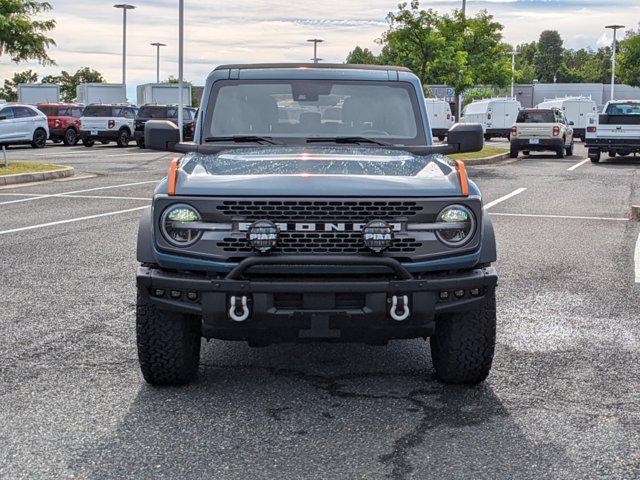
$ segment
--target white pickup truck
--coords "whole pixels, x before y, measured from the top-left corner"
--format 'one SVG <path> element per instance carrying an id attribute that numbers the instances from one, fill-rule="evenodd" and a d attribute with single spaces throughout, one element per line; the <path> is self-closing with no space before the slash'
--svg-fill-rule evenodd
<path id="1" fill-rule="evenodd" d="M 585 143 L 589 157 L 593 163 L 599 163 L 602 152 L 608 152 L 609 157 L 626 156 L 640 152 L 640 100 L 624 100 L 622 101 L 610 101 L 599 116 L 592 115 L 588 120 Z"/>

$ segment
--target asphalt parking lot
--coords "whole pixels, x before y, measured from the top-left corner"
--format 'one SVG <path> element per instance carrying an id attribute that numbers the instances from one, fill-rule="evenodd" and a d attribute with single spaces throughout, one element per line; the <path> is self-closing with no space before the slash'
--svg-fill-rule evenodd
<path id="1" fill-rule="evenodd" d="M 475 388 L 445 386 L 434 379 L 428 344 L 421 340 L 392 342 L 387 348 L 358 345 L 280 345 L 254 350 L 242 343 L 214 341 L 204 345 L 199 381 L 184 388 L 152 388 L 144 383 L 139 372 L 135 346 L 135 242 L 139 211 L 149 204 L 155 184 L 165 175 L 171 155 L 102 145 L 92 148 L 51 146 L 44 150 L 11 148 L 9 158 L 72 165 L 78 170 L 74 178 L 0 189 L 0 285 L 3 298 L 0 323 L 4 339 L 0 344 L 0 479 L 57 478 L 375 479 L 522 478 L 640 478 L 640 266 L 640 223 L 629 221 L 630 204 L 640 204 L 640 157 L 591 163 L 580 145 L 575 156 L 560 160 L 542 153 L 516 162 L 469 168 L 470 177 L 479 183 L 495 224 L 499 249 L 498 342 L 494 367 L 486 383 Z"/>

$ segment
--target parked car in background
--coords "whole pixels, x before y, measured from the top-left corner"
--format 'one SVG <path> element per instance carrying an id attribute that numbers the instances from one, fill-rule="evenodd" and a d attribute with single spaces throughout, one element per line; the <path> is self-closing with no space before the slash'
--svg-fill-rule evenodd
<path id="1" fill-rule="evenodd" d="M 519 112 L 516 123 L 512 128 L 510 138 L 510 158 L 517 158 L 521 150 L 526 156 L 532 151 L 554 151 L 558 158 L 564 158 L 565 154 L 569 156 L 573 155 L 574 141 L 572 123 L 568 121 L 561 110 L 555 109 L 524 109 Z"/>
<path id="2" fill-rule="evenodd" d="M 30 144 L 34 148 L 45 148 L 49 135 L 49 130 L 47 118 L 43 113 L 33 106 L 27 105 L 14 104 L 0 107 L 0 145 Z"/>
<path id="3" fill-rule="evenodd" d="M 573 122 L 574 136 L 584 141 L 585 139 L 587 124 L 590 116 L 597 113 L 597 103 L 588 97 L 566 97 L 552 100 L 546 100 L 538 105 L 537 108 L 541 109 L 556 108 L 562 111 L 569 122 Z"/>
<path id="4" fill-rule="evenodd" d="M 598 116 L 592 115 L 589 119 L 585 142 L 589 157 L 593 163 L 599 163 L 602 152 L 608 152 L 610 157 L 621 156 L 627 156 L 633 153 L 640 153 L 640 100 L 609 101 L 605 106 L 602 114 Z"/>
<path id="5" fill-rule="evenodd" d="M 144 133 L 146 123 L 150 120 L 167 120 L 172 122 L 177 125 L 178 123 L 178 105 L 164 105 L 150 104 L 142 106 L 139 110 L 135 120 L 135 126 L 134 137 L 137 145 L 141 148 L 145 148 Z M 184 107 L 183 133 L 184 139 L 188 141 L 193 139 L 195 131 L 196 109 L 192 107 Z"/>
<path id="6" fill-rule="evenodd" d="M 511 98 L 493 98 L 475 101 L 469 104 L 464 109 L 460 123 L 478 123 L 483 126 L 484 134 L 487 141 L 493 138 L 508 138 L 521 108 L 520 102 Z"/>
<path id="7" fill-rule="evenodd" d="M 446 100 L 430 98 L 425 98 L 425 103 L 428 116 L 432 131 L 432 135 L 442 141 L 445 139 L 448 131 L 455 122 L 455 118 L 452 113 L 450 104 Z"/>
<path id="8" fill-rule="evenodd" d="M 135 118 L 137 113 L 137 107 L 126 104 L 94 104 L 86 107 L 81 118 L 81 129 L 80 136 L 85 147 L 93 147 L 96 141 L 106 144 L 115 141 L 119 147 L 127 147 L 133 135 Z"/>
<path id="9" fill-rule="evenodd" d="M 36 107 L 47 116 L 48 121 L 49 131 L 49 138 L 57 143 L 62 142 L 67 146 L 75 145 L 79 142 L 80 124 L 80 119 L 82 116 L 84 107 L 77 104 L 40 104 Z"/>

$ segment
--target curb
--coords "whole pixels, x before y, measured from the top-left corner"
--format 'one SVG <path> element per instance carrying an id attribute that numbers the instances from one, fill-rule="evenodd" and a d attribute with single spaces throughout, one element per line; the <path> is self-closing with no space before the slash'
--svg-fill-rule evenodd
<path id="1" fill-rule="evenodd" d="M 489 157 L 481 158 L 477 159 L 463 160 L 464 164 L 468 166 L 475 166 L 490 165 L 500 163 L 507 160 L 512 160 L 516 161 L 518 159 L 509 159 L 509 152 L 505 152 L 507 153 L 503 153 Z"/>
<path id="2" fill-rule="evenodd" d="M 64 167 L 63 169 L 43 172 L 35 172 L 20 174 L 6 175 L 0 176 L 0 186 L 16 185 L 16 184 L 37 182 L 56 179 L 69 177 L 74 175 L 75 171 L 73 167 Z"/>
<path id="3" fill-rule="evenodd" d="M 630 219 L 633 221 L 640 221 L 640 205 L 632 205 L 631 210 Z"/>

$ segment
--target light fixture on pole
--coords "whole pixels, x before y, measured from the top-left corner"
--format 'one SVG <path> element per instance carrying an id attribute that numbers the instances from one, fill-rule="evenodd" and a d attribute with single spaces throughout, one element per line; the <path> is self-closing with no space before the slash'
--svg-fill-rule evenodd
<path id="1" fill-rule="evenodd" d="M 314 44 L 314 55 L 313 59 L 312 59 L 314 63 L 318 63 L 318 62 L 323 59 L 318 58 L 317 53 L 317 45 L 324 42 L 324 40 L 315 38 L 313 39 L 306 40 Z"/>
<path id="2" fill-rule="evenodd" d="M 122 66 L 122 82 L 126 89 L 126 64 L 127 42 L 127 11 L 135 9 L 136 7 L 132 5 L 126 4 L 116 4 L 113 8 L 123 9 L 123 43 Z"/>
<path id="3" fill-rule="evenodd" d="M 178 50 L 179 54 L 179 62 L 178 60 L 179 68 L 178 76 L 179 94 L 178 119 L 179 136 L 181 143 L 184 139 L 183 130 L 184 122 L 184 0 L 179 0 L 179 46 Z"/>
<path id="4" fill-rule="evenodd" d="M 160 83 L 160 48 L 168 45 L 158 42 L 157 42 L 149 44 L 152 46 L 155 46 L 157 50 L 157 83 Z"/>
<path id="5" fill-rule="evenodd" d="M 617 35 L 617 30 L 621 29 L 626 27 L 623 25 L 619 25 L 615 24 L 613 25 L 609 25 L 604 28 L 613 30 L 613 40 L 612 55 L 611 90 L 611 100 L 615 99 L 615 79 L 616 57 L 617 41 L 616 37 Z"/>
<path id="6" fill-rule="evenodd" d="M 511 55 L 512 65 L 512 71 L 511 92 L 511 99 L 516 98 L 514 97 L 515 85 L 515 58 L 518 53 L 517 51 L 513 51 L 509 54 Z"/>

